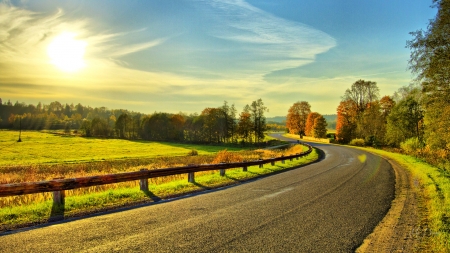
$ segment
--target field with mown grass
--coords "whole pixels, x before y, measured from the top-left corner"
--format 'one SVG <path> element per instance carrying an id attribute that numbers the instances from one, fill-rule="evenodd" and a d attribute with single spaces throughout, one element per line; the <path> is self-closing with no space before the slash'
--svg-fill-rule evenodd
<path id="1" fill-rule="evenodd" d="M 69 217 L 92 212 L 143 202 L 150 202 L 192 192 L 239 183 L 240 181 L 287 169 L 317 160 L 319 156 L 315 149 L 311 154 L 298 160 L 287 161 L 283 165 L 280 161 L 273 166 L 267 164 L 262 168 L 255 166 L 248 167 L 248 172 L 243 172 L 242 168 L 226 170 L 226 177 L 221 177 L 218 171 L 200 172 L 196 173 L 195 183 L 189 183 L 186 175 L 179 175 L 149 179 L 149 192 L 140 192 L 138 181 L 128 182 L 66 191 L 65 216 Z M 52 210 L 52 193 L 44 193 L 0 198 L 0 231 L 26 224 L 44 223 L 50 218 Z M 306 146 L 296 145 L 288 149 L 278 150 L 263 150 L 231 152 L 225 150 L 213 155 L 190 157 L 199 161 L 210 163 L 229 162 L 267 158 L 298 153 L 306 150 Z M 172 164 L 184 165 L 188 162 L 194 162 L 188 158 L 173 157 L 171 158 L 158 158 L 153 160 L 167 165 Z M 139 169 L 136 166 L 133 170 Z"/>
<path id="2" fill-rule="evenodd" d="M 47 133 L 35 131 L 22 131 L 21 138 L 22 142 L 18 142 L 19 131 L 12 131 L 0 130 L 0 166 L 16 165 L 53 164 L 92 162 L 110 160 L 116 160 L 180 156 L 185 156 L 189 151 L 193 149 L 197 150 L 199 155 L 213 154 L 225 148 L 231 151 L 243 150 L 242 148 L 207 145 L 183 144 L 155 142 L 139 140 L 106 139 L 94 138 L 90 138 L 68 135 Z"/>

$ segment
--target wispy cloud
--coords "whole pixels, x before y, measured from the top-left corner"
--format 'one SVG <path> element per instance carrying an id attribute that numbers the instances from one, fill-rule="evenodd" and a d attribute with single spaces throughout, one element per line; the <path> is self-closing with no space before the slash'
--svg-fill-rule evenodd
<path id="1" fill-rule="evenodd" d="M 111 54 L 112 57 L 118 57 L 134 53 L 153 47 L 159 45 L 165 41 L 165 39 L 158 39 L 156 40 L 144 43 L 134 44 L 135 45 L 130 45 L 124 48 L 121 48 Z"/>
<path id="2" fill-rule="evenodd" d="M 297 67 L 312 62 L 317 54 L 325 52 L 336 45 L 335 39 L 325 33 L 301 23 L 291 21 L 277 17 L 253 6 L 242 0 L 193 0 L 197 3 L 202 4 L 198 7 L 213 20 L 215 20 L 209 32 L 212 36 L 235 43 L 236 50 L 243 49 L 246 53 L 244 58 L 236 57 L 240 60 L 253 64 L 255 71 L 273 71 L 281 69 Z"/>

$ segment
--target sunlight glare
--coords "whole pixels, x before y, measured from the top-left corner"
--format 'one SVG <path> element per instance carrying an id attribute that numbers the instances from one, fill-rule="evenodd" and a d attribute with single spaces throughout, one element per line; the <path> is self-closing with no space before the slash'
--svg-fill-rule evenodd
<path id="1" fill-rule="evenodd" d="M 83 58 L 87 44 L 85 41 L 75 39 L 76 34 L 74 33 L 65 32 L 54 38 L 47 48 L 47 52 L 52 64 L 53 64 L 60 69 L 66 72 L 75 72 L 81 69 L 86 65 Z"/>

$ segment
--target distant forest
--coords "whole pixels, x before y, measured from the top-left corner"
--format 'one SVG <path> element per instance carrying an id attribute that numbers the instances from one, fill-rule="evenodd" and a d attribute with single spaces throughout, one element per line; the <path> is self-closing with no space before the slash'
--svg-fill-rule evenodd
<path id="1" fill-rule="evenodd" d="M 93 108 L 79 104 L 63 104 L 57 101 L 46 104 L 39 103 L 35 105 L 16 102 L 14 104 L 9 101 L 3 103 L 0 98 L 0 128 L 7 129 L 40 130 L 64 130 L 67 134 L 72 133 L 80 134 L 87 137 L 104 137 L 130 139 L 141 139 L 159 141 L 180 141 L 204 143 L 261 143 L 264 139 L 264 132 L 268 130 L 264 113 L 268 110 L 261 99 L 254 101 L 249 105 L 245 106 L 239 115 L 234 105 L 230 105 L 225 101 L 222 106 L 215 108 L 206 108 L 200 113 L 189 114 L 179 113 L 175 114 L 160 112 L 156 112 L 149 115 L 122 109 L 115 110 L 104 107 Z"/>

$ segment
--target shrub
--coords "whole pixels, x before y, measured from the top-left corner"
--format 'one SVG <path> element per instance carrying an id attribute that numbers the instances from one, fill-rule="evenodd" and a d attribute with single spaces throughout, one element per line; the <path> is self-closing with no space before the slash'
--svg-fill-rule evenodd
<path id="1" fill-rule="evenodd" d="M 356 138 L 358 139 L 354 139 L 350 141 L 349 145 L 358 146 L 362 147 L 366 144 L 365 143 L 364 139 L 360 139 Z"/>
<path id="2" fill-rule="evenodd" d="M 416 155 L 420 153 L 420 151 L 424 146 L 422 142 L 416 137 L 415 137 L 408 139 L 400 144 L 400 148 L 405 152 L 408 154 Z"/>
<path id="3" fill-rule="evenodd" d="M 194 149 L 193 149 L 189 151 L 188 156 L 197 156 L 198 155 L 198 151 Z"/>
<path id="4" fill-rule="evenodd" d="M 228 163 L 237 162 L 241 162 L 243 161 L 243 157 L 240 155 L 233 152 L 229 152 L 225 149 L 217 153 L 217 154 L 212 163 L 214 164 L 221 163 Z"/>

